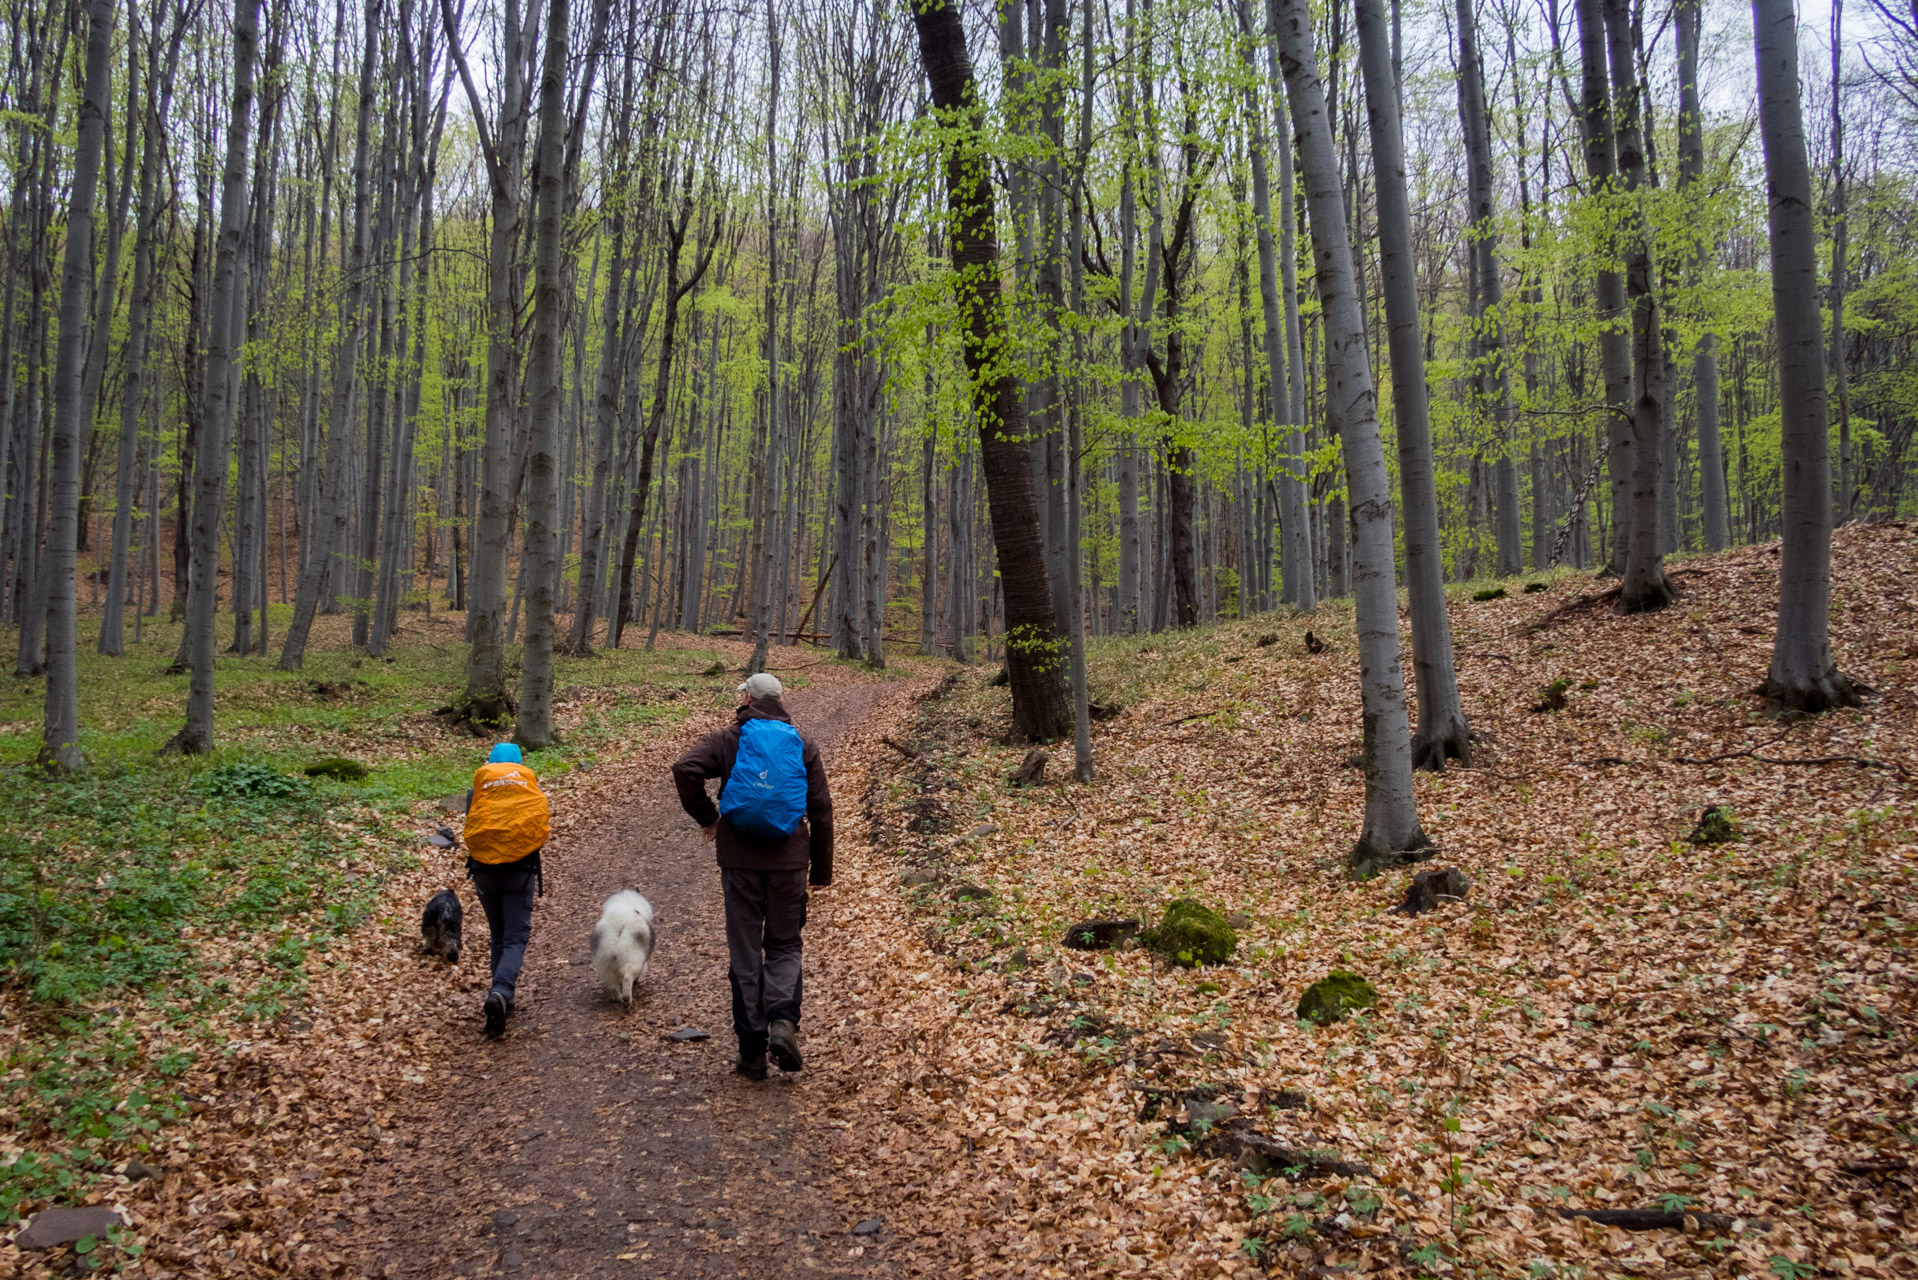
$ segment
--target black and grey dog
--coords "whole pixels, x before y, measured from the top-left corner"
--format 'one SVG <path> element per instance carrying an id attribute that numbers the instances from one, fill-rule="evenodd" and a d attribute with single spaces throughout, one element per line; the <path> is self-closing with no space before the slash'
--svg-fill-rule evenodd
<path id="1" fill-rule="evenodd" d="M 456 893 L 451 888 L 441 890 L 426 905 L 420 922 L 425 949 L 451 963 L 457 963 L 460 954 L 463 911 Z"/>

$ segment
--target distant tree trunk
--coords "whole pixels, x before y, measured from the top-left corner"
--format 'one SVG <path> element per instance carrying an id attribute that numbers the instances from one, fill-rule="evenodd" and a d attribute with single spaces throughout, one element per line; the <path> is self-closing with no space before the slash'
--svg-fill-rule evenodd
<path id="1" fill-rule="evenodd" d="M 629 193 L 627 168 L 633 79 L 630 62 L 621 72 L 619 109 L 614 114 L 612 152 L 608 172 L 611 233 L 611 258 L 595 399 L 595 441 L 593 461 L 581 541 L 580 598 L 574 617 L 568 648 L 577 657 L 591 654 L 595 607 L 604 570 L 607 516 L 612 496 L 614 443 L 619 433 L 619 405 L 625 369 L 621 324 L 624 317 L 622 291 L 629 269 L 627 259 L 626 222 Z"/>
<path id="2" fill-rule="evenodd" d="M 1117 445 L 1117 488 L 1119 536 L 1119 575 L 1114 628 L 1121 634 L 1136 634 L 1142 625 L 1143 537 L 1140 523 L 1138 457 L 1136 425 L 1140 410 L 1141 332 L 1133 311 L 1138 236 L 1135 164 L 1128 162 L 1123 166 L 1118 212 L 1121 260 L 1119 290 L 1122 327 L 1119 338 L 1121 365 L 1120 405 L 1125 434 Z M 1133 78 L 1128 75 L 1120 84 L 1121 114 L 1130 120 L 1133 112 Z M 1127 0 L 1127 27 L 1128 55 L 1133 34 L 1133 0 Z"/>
<path id="3" fill-rule="evenodd" d="M 160 37 L 157 21 L 148 38 L 151 49 L 140 149 L 138 216 L 135 227 L 134 268 L 128 303 L 128 322 L 121 404 L 121 426 L 116 465 L 116 496 L 109 585 L 98 646 L 100 654 L 117 655 L 124 653 L 124 603 L 128 588 L 128 562 L 135 502 L 136 462 L 145 392 L 145 374 L 153 296 L 155 243 L 160 231 L 160 213 L 156 202 L 163 137 L 184 24 L 175 25 L 163 72 L 157 55 Z M 130 55 L 129 95 L 136 91 L 131 72 L 139 62 Z"/>
<path id="4" fill-rule="evenodd" d="M 1775 716 L 1801 716 L 1859 703 L 1859 694 L 1833 661 L 1829 636 L 1831 505 L 1828 417 L 1816 270 L 1817 231 L 1800 99 L 1796 21 L 1792 0 L 1753 0 L 1760 125 L 1765 160 L 1782 431 L 1782 553 L 1779 568 L 1780 594 L 1774 652 L 1764 690 L 1767 710 Z"/>
<path id="5" fill-rule="evenodd" d="M 1356 289 L 1335 148 L 1318 71 L 1310 11 L 1306 0 L 1277 0 L 1277 34 L 1311 216 L 1318 290 L 1324 319 L 1328 419 L 1340 434 L 1353 507 L 1355 587 L 1360 664 L 1366 795 L 1365 825 L 1348 863 L 1361 878 L 1406 860 L 1406 854 L 1431 844 L 1419 823 L 1412 781 L 1412 757 L 1399 648 L 1391 504 L 1362 311 Z"/>
<path id="6" fill-rule="evenodd" d="M 1611 573 L 1624 573 L 1630 524 L 1617 516 L 1630 508 L 1633 429 L 1631 335 L 1626 309 L 1624 277 L 1615 269 L 1602 268 L 1595 272 L 1595 308 L 1602 327 L 1599 339 L 1608 413 L 1606 423 L 1608 484 L 1614 521 L 1614 535 L 1608 568 Z M 1581 54 L 1583 131 L 1586 167 L 1593 192 L 1612 192 L 1618 166 L 1606 51 L 1605 0 L 1575 0 Z"/>
<path id="7" fill-rule="evenodd" d="M 193 558 L 189 581 L 186 646 L 191 668 L 186 725 L 167 743 L 167 750 L 196 755 L 212 751 L 214 740 L 215 607 L 219 558 L 219 531 L 228 461 L 237 314 L 236 301 L 241 282 L 240 246 L 247 213 L 247 166 L 259 0 L 236 0 L 233 15 L 234 73 L 220 205 L 220 215 L 195 478 L 192 541 Z"/>
<path id="8" fill-rule="evenodd" d="M 44 573 L 49 576 L 47 624 L 47 681 L 40 766 L 61 774 L 83 768 L 86 762 L 78 741 L 76 573 L 83 396 L 93 262 L 94 206 L 109 106 L 114 0 L 88 0 L 86 59 L 69 198 L 54 390 L 50 519 Z M 100 330 L 93 339 L 104 346 L 108 335 Z M 8 368 L 0 376 L 14 376 Z"/>
<path id="9" fill-rule="evenodd" d="M 1651 611 L 1666 607 L 1674 596 L 1662 565 L 1658 521 L 1663 438 L 1666 432 L 1664 336 L 1653 269 L 1651 233 L 1643 209 L 1646 164 L 1631 12 L 1627 0 L 1605 0 L 1605 20 L 1609 39 L 1618 167 L 1626 200 L 1624 229 L 1627 294 L 1632 311 L 1631 350 L 1636 395 L 1631 405 L 1631 478 L 1628 507 L 1619 512 L 1627 529 L 1625 565 L 1617 608 L 1624 613 Z"/>
<path id="10" fill-rule="evenodd" d="M 1442 771 L 1449 756 L 1471 763 L 1471 735 L 1459 695 L 1443 582 L 1443 565 L 1418 298 L 1417 265 L 1414 257 L 1398 90 L 1392 69 L 1392 47 L 1383 0 L 1357 0 L 1356 15 L 1377 189 L 1378 231 L 1398 442 L 1408 603 L 1410 608 L 1419 715 L 1412 747 L 1413 767 Z"/>
<path id="11" fill-rule="evenodd" d="M 696 287 L 710 263 L 718 237 L 717 226 L 688 279 L 682 282 L 678 276 L 681 251 L 694 211 L 691 190 L 692 173 L 689 160 L 676 212 L 666 220 L 664 314 L 652 401 L 640 443 L 639 469 L 632 493 L 618 570 L 619 590 L 608 646 L 618 648 L 625 625 L 635 619 L 633 570 L 644 527 L 657 447 L 667 417 L 681 301 Z"/>
<path id="12" fill-rule="evenodd" d="M 1085 331 L 1075 328 L 1070 352 L 1075 373 L 1070 383 L 1069 430 L 1062 457 L 1066 470 L 1066 528 L 1063 540 L 1067 576 L 1066 611 L 1075 751 L 1074 779 L 1082 785 L 1094 781 L 1094 765 L 1090 736 L 1090 706 L 1086 659 L 1086 603 L 1082 577 L 1084 557 L 1082 549 L 1084 429 L 1086 382 L 1079 372 L 1088 366 Z M 1088 164 L 1092 143 L 1091 129 L 1095 85 L 1092 5 L 1084 5 L 1081 45 L 1081 89 L 1079 127 L 1075 170 L 1082 178 Z M 1071 187 L 1067 252 L 1069 264 L 1070 305 L 1075 315 L 1086 316 L 1085 253 L 1086 210 L 1082 206 L 1083 181 L 1074 181 Z"/>
<path id="13" fill-rule="evenodd" d="M 1704 549 L 1715 552 L 1729 546 L 1729 504 L 1719 416 L 1719 377 L 1715 335 L 1707 331 L 1696 342 L 1693 360 L 1698 456 Z M 1682 198 L 1699 192 L 1704 170 L 1703 131 L 1698 76 L 1702 0 L 1679 0 L 1676 16 L 1680 98 L 1678 129 L 1680 154 L 1679 187 Z M 1707 236 L 1696 235 L 1690 269 L 1694 283 L 1701 286 L 1712 249 Z M 1688 197 L 1682 202 L 1696 225 L 1704 225 L 1701 207 Z"/>
<path id="14" fill-rule="evenodd" d="M 1285 311 L 1288 412 L 1279 420 L 1288 427 L 1281 432 L 1282 468 L 1278 484 L 1282 600 L 1301 610 L 1311 610 L 1317 602 L 1303 428 L 1306 421 L 1305 369 L 1296 272 L 1296 189 L 1291 132 L 1287 127 L 1286 93 L 1277 44 L 1278 0 L 1267 0 L 1267 77 L 1273 99 L 1276 147 L 1279 158 L 1279 251 L 1280 281 Z"/>
<path id="15" fill-rule="evenodd" d="M 1285 331 L 1280 291 L 1276 228 L 1272 212 L 1263 115 L 1253 77 L 1259 75 L 1252 42 L 1270 47 L 1269 35 L 1262 25 L 1255 31 L 1250 0 L 1236 0 L 1241 34 L 1248 42 L 1244 55 L 1248 77 L 1243 91 L 1248 121 L 1253 211 L 1256 228 L 1260 302 L 1263 325 L 1263 354 L 1268 380 L 1266 401 L 1258 406 L 1257 418 L 1271 420 L 1275 433 L 1283 437 L 1290 418 L 1289 392 L 1286 378 Z M 1268 606 L 1263 596 L 1264 574 L 1255 575 L 1253 594 L 1256 609 Z M 1281 199 L 1291 199 L 1291 191 L 1281 191 Z M 1280 137 L 1277 146 L 1284 149 L 1289 143 Z M 1285 584 L 1289 586 L 1292 576 L 1285 574 Z"/>
<path id="16" fill-rule="evenodd" d="M 1024 443 L 1025 415 L 1018 382 L 1004 363 L 1005 320 L 999 291 L 994 198 L 980 134 L 981 108 L 960 14 L 953 0 L 935 0 L 912 8 L 934 107 L 958 127 L 947 148 L 946 169 L 951 226 L 951 254 L 963 322 L 964 354 L 971 380 L 1006 612 L 1006 660 L 1012 696 L 1014 737 L 1036 740 L 1062 737 L 1072 724 L 1064 677 L 1065 643 L 1057 632 L 1027 448 Z"/>
<path id="17" fill-rule="evenodd" d="M 1468 250 L 1474 261 L 1477 282 L 1474 345 L 1478 363 L 1475 379 L 1481 403 L 1489 408 L 1494 436 L 1497 553 L 1496 572 L 1508 577 L 1523 570 L 1516 470 L 1512 454 L 1509 373 L 1503 350 L 1502 282 L 1497 254 L 1497 235 L 1490 122 L 1473 0 L 1457 0 L 1459 75 L 1457 89 L 1466 156 L 1469 211 Z M 1368 81 L 1368 102 L 1384 89 Z"/>
<path id="18" fill-rule="evenodd" d="M 349 510 L 346 495 L 349 462 L 355 450 L 352 425 L 357 394 L 359 351 L 366 319 L 364 302 L 369 251 L 371 207 L 370 157 L 375 73 L 378 66 L 380 0 L 366 0 L 353 173 L 354 219 L 340 307 L 340 337 L 334 357 L 334 379 L 325 441 L 326 466 L 294 609 L 278 665 L 284 671 L 300 670 L 314 617 L 328 588 L 335 555 L 347 547 Z"/>

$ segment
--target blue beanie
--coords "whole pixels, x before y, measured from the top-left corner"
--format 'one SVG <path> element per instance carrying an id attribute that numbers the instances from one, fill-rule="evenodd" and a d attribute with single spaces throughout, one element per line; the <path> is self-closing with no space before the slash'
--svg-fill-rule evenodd
<path id="1" fill-rule="evenodd" d="M 488 764 L 501 763 L 511 763 L 518 764 L 523 763 L 521 750 L 517 745 L 510 743 L 500 743 L 493 748 L 488 758 Z"/>

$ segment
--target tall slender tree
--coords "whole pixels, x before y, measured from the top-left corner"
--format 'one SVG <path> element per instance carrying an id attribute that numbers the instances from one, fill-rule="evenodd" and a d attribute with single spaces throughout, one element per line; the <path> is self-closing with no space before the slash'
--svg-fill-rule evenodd
<path id="1" fill-rule="evenodd" d="M 56 772 L 70 772 L 86 765 L 79 743 L 75 576 L 78 529 L 84 368 L 90 327 L 89 296 L 93 270 L 94 206 L 109 110 L 114 0 L 90 0 L 84 10 L 87 23 L 86 50 L 63 264 L 60 324 L 55 367 L 49 524 L 45 573 L 49 577 L 46 632 L 47 683 L 40 765 Z M 97 331 L 92 340 L 104 344 L 107 334 Z"/>
<path id="2" fill-rule="evenodd" d="M 1686 208 L 1695 228 L 1694 250 L 1689 269 L 1694 287 L 1702 289 L 1712 246 L 1704 229 L 1710 223 L 1696 203 L 1701 200 L 1704 169 L 1703 116 L 1698 82 L 1702 0 L 1678 0 L 1675 11 L 1678 57 L 1680 103 L 1678 124 L 1680 193 L 1689 197 Z M 1720 426 L 1720 390 L 1716 335 L 1708 330 L 1699 335 L 1692 355 L 1703 546 L 1708 551 L 1722 551 L 1729 543 L 1729 501 Z"/>
<path id="3" fill-rule="evenodd" d="M 1019 383 L 1006 362 L 1004 301 L 1000 293 L 995 203 L 982 131 L 982 106 L 956 0 L 928 0 L 913 5 L 913 17 L 933 105 L 943 126 L 951 259 L 960 314 L 964 359 L 973 384 L 972 396 L 1005 608 L 1005 653 L 1012 698 L 1014 736 L 1036 740 L 1062 737 L 1073 723 L 1065 682 L 1066 646 L 1057 629 L 1025 435 L 1025 409 Z"/>
<path id="4" fill-rule="evenodd" d="M 1442 771 L 1448 757 L 1471 763 L 1471 734 L 1460 700 L 1443 584 L 1443 547 L 1440 534 L 1425 368 L 1398 88 L 1393 68 L 1393 50 L 1383 0 L 1356 0 L 1356 15 L 1378 204 L 1378 234 L 1398 444 L 1407 587 L 1419 713 L 1412 749 L 1413 767 Z"/>
<path id="5" fill-rule="evenodd" d="M 219 561 L 219 539 L 233 415 L 233 367 L 240 334 L 241 246 L 248 209 L 247 173 L 254 88 L 253 78 L 258 32 L 259 0 L 236 0 L 233 13 L 233 72 L 231 106 L 226 125 L 226 144 L 202 394 L 192 516 L 192 556 L 188 588 L 185 647 L 191 668 L 185 726 L 167 743 L 166 750 L 195 755 L 212 751 L 214 743 L 215 608 Z"/>
<path id="6" fill-rule="evenodd" d="M 1399 646 L 1391 502 L 1363 316 L 1352 260 L 1338 160 L 1320 77 L 1309 0 L 1277 0 L 1278 44 L 1297 137 L 1297 150 L 1311 222 L 1316 282 L 1323 315 L 1327 417 L 1341 440 L 1351 500 L 1353 578 L 1359 646 L 1366 798 L 1364 825 L 1348 863 L 1359 878 L 1414 859 L 1431 844 L 1418 819 L 1412 776 L 1412 753 Z"/>
<path id="7" fill-rule="evenodd" d="M 1763 691 L 1767 707 L 1774 716 L 1802 716 L 1859 703 L 1859 692 L 1835 664 L 1830 645 L 1829 617 L 1832 510 L 1827 393 L 1817 283 L 1817 230 L 1801 104 L 1796 19 L 1792 0 L 1753 0 L 1760 131 L 1764 150 L 1783 457 L 1782 543 L 1778 616 L 1772 660 Z"/>

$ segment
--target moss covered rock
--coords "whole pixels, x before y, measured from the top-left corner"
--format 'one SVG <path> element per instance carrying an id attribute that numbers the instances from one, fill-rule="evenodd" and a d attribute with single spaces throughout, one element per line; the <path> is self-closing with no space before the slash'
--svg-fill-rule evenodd
<path id="1" fill-rule="evenodd" d="M 364 780 L 370 775 L 367 767 L 358 761 L 342 757 L 333 757 L 318 761 L 306 767 L 304 771 L 307 776 L 328 778 L 343 782 L 355 782 Z"/>
<path id="2" fill-rule="evenodd" d="M 1297 1009 L 1298 1019 L 1323 1026 L 1343 1020 L 1354 1009 L 1374 1007 L 1377 1002 L 1377 992 L 1370 982 L 1358 974 L 1342 970 L 1335 970 L 1308 987 L 1302 996 Z"/>
<path id="3" fill-rule="evenodd" d="M 1222 963 L 1229 959 L 1237 945 L 1237 933 L 1222 915 L 1191 899 L 1179 899 L 1169 904 L 1161 925 L 1140 934 L 1141 941 L 1150 949 L 1176 964 L 1189 968 L 1201 965 Z"/>

